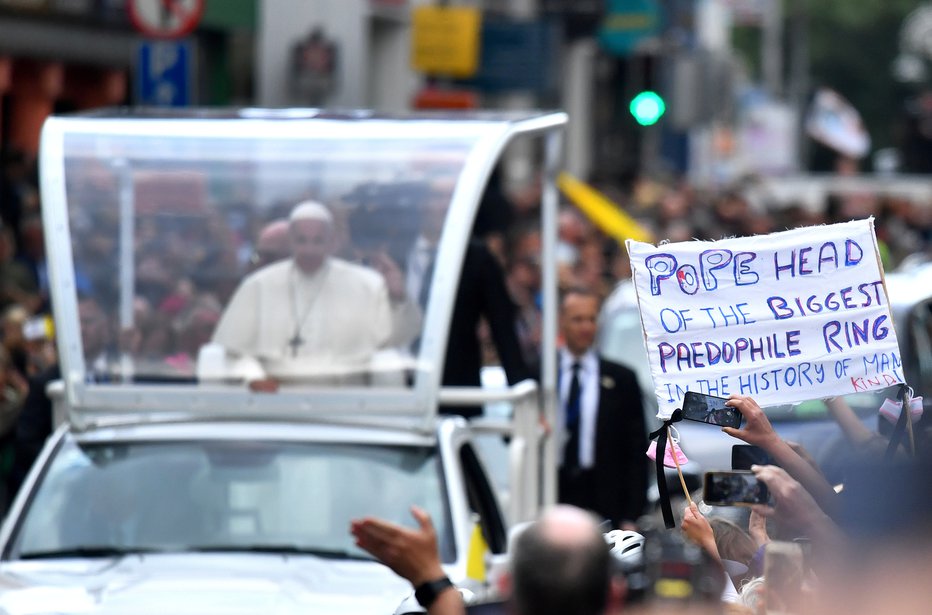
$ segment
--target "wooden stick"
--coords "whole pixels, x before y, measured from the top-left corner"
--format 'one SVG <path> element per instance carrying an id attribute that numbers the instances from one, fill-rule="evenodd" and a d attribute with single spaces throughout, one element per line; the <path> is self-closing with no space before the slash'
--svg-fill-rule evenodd
<path id="1" fill-rule="evenodd" d="M 683 474 L 677 457 L 671 430 L 669 426 L 667 428 L 667 442 L 671 448 L 671 457 L 673 458 L 683 491 L 689 505 L 691 506 L 693 502 L 687 488 Z M 665 455 L 665 451 L 657 451 L 659 452 L 656 454 Z"/>

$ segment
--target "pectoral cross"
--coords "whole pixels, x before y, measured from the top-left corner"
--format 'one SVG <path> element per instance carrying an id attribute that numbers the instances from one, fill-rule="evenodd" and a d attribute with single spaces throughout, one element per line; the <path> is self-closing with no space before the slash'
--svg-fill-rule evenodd
<path id="1" fill-rule="evenodd" d="M 298 352 L 298 348 L 303 345 L 305 341 L 300 336 L 300 331 L 296 330 L 292 338 L 288 339 L 288 344 L 291 348 L 293 357 L 296 357 Z"/>

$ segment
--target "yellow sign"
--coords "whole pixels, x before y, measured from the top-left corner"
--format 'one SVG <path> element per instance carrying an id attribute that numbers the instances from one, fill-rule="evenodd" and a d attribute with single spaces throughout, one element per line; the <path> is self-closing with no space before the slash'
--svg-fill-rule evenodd
<path id="1" fill-rule="evenodd" d="M 478 8 L 463 6 L 443 6 L 427 5 L 415 8 L 413 12 L 412 57 L 412 65 L 414 69 L 429 74 L 463 78 L 473 76 L 477 71 L 479 55 L 479 44 L 481 17 Z"/>

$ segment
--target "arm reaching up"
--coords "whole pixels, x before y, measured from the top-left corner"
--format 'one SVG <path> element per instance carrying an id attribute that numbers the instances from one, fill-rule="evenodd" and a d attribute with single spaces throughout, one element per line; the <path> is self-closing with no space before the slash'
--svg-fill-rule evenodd
<path id="1" fill-rule="evenodd" d="M 832 486 L 819 470 L 794 451 L 792 447 L 778 436 L 763 410 L 752 397 L 732 394 L 725 404 L 737 409 L 745 417 L 746 425 L 740 429 L 725 427 L 721 428 L 725 433 L 753 445 L 759 446 L 772 456 L 775 462 L 803 485 L 806 490 L 811 493 L 821 508 L 831 515 L 837 513 L 838 499 Z"/>
<path id="2" fill-rule="evenodd" d="M 766 484 L 773 498 L 774 507 L 757 505 L 752 509 L 757 513 L 764 516 L 776 516 L 781 522 L 793 528 L 829 549 L 825 551 L 836 550 L 844 541 L 842 533 L 835 524 L 818 505 L 809 492 L 783 469 L 770 465 L 760 466 L 754 465 L 751 469 L 757 478 Z"/>
<path id="3" fill-rule="evenodd" d="M 356 540 L 357 545 L 370 553 L 400 576 L 409 581 L 416 590 L 439 581 L 447 583 L 446 587 L 439 589 L 434 600 L 428 604 L 423 604 L 430 615 L 463 615 L 465 611 L 461 595 L 447 580 L 441 565 L 436 534 L 429 515 L 419 507 L 412 506 L 411 511 L 419 526 L 418 530 L 409 528 L 377 518 L 369 517 L 352 521 L 350 530 Z M 416 591 L 416 595 L 421 603 L 420 591 Z"/>

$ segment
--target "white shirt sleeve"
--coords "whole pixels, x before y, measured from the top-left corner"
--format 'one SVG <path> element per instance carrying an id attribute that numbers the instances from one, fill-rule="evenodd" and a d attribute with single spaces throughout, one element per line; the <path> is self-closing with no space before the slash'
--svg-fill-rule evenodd
<path id="1" fill-rule="evenodd" d="M 722 602 L 741 604 L 741 598 L 730 576 L 725 572 L 725 580 L 726 578 L 725 586 L 722 592 L 721 598 Z"/>

